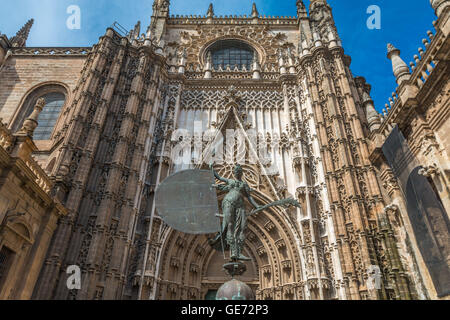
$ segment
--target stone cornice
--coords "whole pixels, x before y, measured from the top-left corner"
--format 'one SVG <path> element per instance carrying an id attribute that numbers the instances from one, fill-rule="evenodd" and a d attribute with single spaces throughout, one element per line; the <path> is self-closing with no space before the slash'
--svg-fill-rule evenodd
<path id="1" fill-rule="evenodd" d="M 93 47 L 20 47 L 18 48 L 11 48 L 12 52 L 14 56 L 59 56 L 57 57 L 65 56 L 73 57 L 76 56 L 87 57 Z"/>
<path id="2" fill-rule="evenodd" d="M 238 79 L 186 79 L 183 83 L 188 87 L 192 88 L 197 87 L 202 89 L 213 88 L 215 89 L 220 88 L 227 89 L 231 86 L 250 88 L 267 89 L 267 87 L 276 88 L 281 89 L 282 82 L 277 80 L 276 81 L 272 80 Z M 173 80 L 180 80 L 180 77 L 170 78 Z"/>
<path id="3" fill-rule="evenodd" d="M 296 17 L 261 16 L 257 18 L 250 17 L 246 16 L 215 16 L 211 18 L 204 16 L 191 15 L 187 16 L 176 16 L 172 15 L 171 17 L 167 19 L 167 25 L 201 25 L 205 24 L 218 25 L 246 25 L 250 24 L 271 25 L 282 25 L 284 26 L 289 25 L 294 26 L 298 26 L 298 18 Z"/>

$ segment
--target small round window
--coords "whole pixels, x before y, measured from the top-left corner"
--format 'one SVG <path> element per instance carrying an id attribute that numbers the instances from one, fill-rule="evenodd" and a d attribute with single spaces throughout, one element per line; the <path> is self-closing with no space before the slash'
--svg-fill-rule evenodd
<path id="1" fill-rule="evenodd" d="M 235 69 L 236 65 L 240 71 L 245 67 L 245 68 L 250 71 L 253 60 L 255 56 L 255 52 L 253 48 L 247 44 L 243 42 L 235 40 L 225 40 L 214 43 L 208 51 L 211 52 L 214 69 L 218 70 L 220 67 L 224 70 L 228 68 Z"/>

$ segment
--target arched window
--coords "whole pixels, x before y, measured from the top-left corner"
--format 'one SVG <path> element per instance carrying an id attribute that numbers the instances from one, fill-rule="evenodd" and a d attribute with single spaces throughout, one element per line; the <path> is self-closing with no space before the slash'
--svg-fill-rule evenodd
<path id="1" fill-rule="evenodd" d="M 39 98 L 45 98 L 46 103 L 38 118 L 38 127 L 34 130 L 33 140 L 49 140 L 52 134 L 53 130 L 66 99 L 66 89 L 59 85 L 52 85 L 46 85 L 36 89 L 28 95 L 13 121 L 11 128 L 14 132 L 18 131 L 21 127 L 26 119 L 32 112 L 36 103 Z"/>
<path id="2" fill-rule="evenodd" d="M 52 132 L 60 113 L 61 109 L 64 104 L 65 100 L 65 95 L 59 92 L 53 92 L 47 94 L 43 96 L 46 102 L 45 106 L 42 111 L 39 115 L 38 120 L 38 127 L 35 129 L 33 139 L 36 140 L 46 140 L 50 139 Z"/>
<path id="3" fill-rule="evenodd" d="M 253 48 L 249 45 L 244 42 L 235 40 L 225 40 L 214 43 L 208 51 L 211 52 L 213 65 L 216 70 L 220 68 L 225 69 L 229 66 L 232 70 L 237 66 L 241 71 L 245 65 L 246 70 L 251 70 L 252 63 L 255 56 L 255 52 Z"/>

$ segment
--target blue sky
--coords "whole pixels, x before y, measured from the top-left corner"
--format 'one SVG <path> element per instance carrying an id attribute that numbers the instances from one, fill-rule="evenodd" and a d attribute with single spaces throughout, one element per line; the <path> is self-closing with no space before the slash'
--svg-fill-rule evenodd
<path id="1" fill-rule="evenodd" d="M 402 57 L 408 63 L 413 60 L 413 55 L 417 53 L 418 47 L 423 46 L 422 39 L 427 38 L 427 29 L 435 32 L 431 22 L 436 19 L 428 0 L 327 0 L 333 9 L 335 19 L 346 53 L 352 57 L 351 69 L 354 75 L 364 76 L 372 86 L 372 96 L 378 110 L 382 109 L 396 87 L 390 62 L 386 57 L 386 43 L 391 42 L 402 51 Z M 133 28 L 137 20 L 141 20 L 144 30 L 150 22 L 153 0 L 21 0 L 7 1 L 3 0 L 0 15 L 0 32 L 12 37 L 31 16 L 36 20 L 29 38 L 28 46 L 89 46 L 96 43 L 98 39 L 115 20 L 127 29 Z M 171 0 L 171 14 L 205 14 L 209 3 L 213 2 L 216 15 L 237 15 L 250 14 L 252 2 L 256 2 L 261 15 L 294 16 L 296 12 L 295 0 Z M 79 5 L 81 12 L 81 30 L 69 30 L 66 26 L 66 21 L 69 15 L 66 11 L 69 5 Z M 365 24 L 369 16 L 366 11 L 370 5 L 378 5 L 381 9 L 381 30 L 369 30 Z"/>

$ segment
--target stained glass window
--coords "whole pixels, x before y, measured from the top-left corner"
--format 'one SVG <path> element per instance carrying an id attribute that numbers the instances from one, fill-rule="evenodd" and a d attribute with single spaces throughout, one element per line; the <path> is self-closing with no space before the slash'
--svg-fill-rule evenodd
<path id="1" fill-rule="evenodd" d="M 215 70 L 219 70 L 219 66 L 224 70 L 229 66 L 233 70 L 237 66 L 239 70 L 242 70 L 245 65 L 246 70 L 250 71 L 253 60 L 255 54 L 253 49 L 246 43 L 234 40 L 225 40 L 219 42 L 215 44 L 211 47 L 210 51 L 212 55 L 212 59 L 213 65 Z"/>

